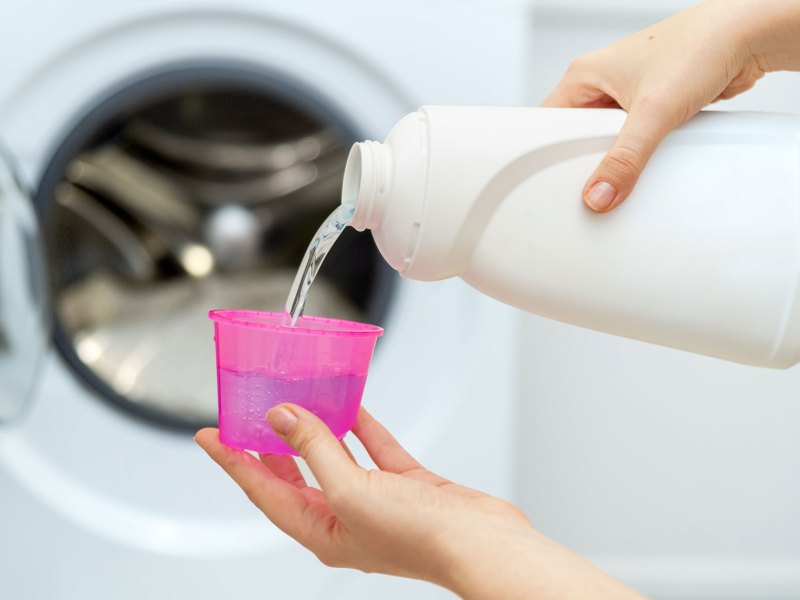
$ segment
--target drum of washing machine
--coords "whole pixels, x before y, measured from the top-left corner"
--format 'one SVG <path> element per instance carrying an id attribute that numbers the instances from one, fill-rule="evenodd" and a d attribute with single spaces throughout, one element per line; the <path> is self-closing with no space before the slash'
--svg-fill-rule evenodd
<path id="1" fill-rule="evenodd" d="M 91 134 L 76 128 L 83 143 L 64 145 L 70 151 L 57 156 L 40 191 L 53 280 L 56 342 L 75 372 L 108 399 L 156 423 L 191 428 L 215 422 L 216 392 L 212 330 L 206 315 L 210 308 L 282 309 L 299 261 L 316 228 L 338 203 L 345 160 L 354 135 L 334 117 L 264 86 L 231 82 L 228 72 L 215 83 L 205 72 L 202 84 L 169 85 L 154 96 L 137 97 L 135 86 L 105 102 L 105 118 L 91 123 Z M 394 277 L 380 258 L 370 236 L 350 231 L 333 250 L 309 299 L 307 313 L 378 323 L 385 317 Z M 119 103 L 119 112 L 108 111 L 108 103 Z"/>

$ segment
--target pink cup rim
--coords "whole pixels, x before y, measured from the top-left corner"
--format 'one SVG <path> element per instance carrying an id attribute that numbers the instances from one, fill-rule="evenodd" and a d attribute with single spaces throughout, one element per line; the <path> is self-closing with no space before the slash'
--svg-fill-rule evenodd
<path id="1" fill-rule="evenodd" d="M 301 316 L 295 327 L 290 327 L 284 324 L 285 313 L 250 310 L 211 310 L 208 314 L 209 318 L 215 322 L 238 327 L 259 329 L 292 334 L 347 336 L 380 337 L 384 329 L 375 325 L 343 320 L 311 316 Z"/>

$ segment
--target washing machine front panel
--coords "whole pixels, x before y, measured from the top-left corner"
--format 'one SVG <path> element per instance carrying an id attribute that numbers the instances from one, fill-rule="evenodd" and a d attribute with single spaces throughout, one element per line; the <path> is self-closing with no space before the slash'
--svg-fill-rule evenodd
<path id="1" fill-rule="evenodd" d="M 15 90 L 0 94 L 0 129 L 21 158 L 27 180 L 39 188 L 38 201 L 52 243 L 56 342 L 72 369 L 98 394 L 153 422 L 189 429 L 212 423 L 216 411 L 212 384 L 195 400 L 180 382 L 181 362 L 160 359 L 160 355 L 179 357 L 187 347 L 164 348 L 187 336 L 166 329 L 185 321 L 187 331 L 202 333 L 203 310 L 193 311 L 194 318 L 165 320 L 139 315 L 152 326 L 131 326 L 146 304 L 176 303 L 183 287 L 189 298 L 214 296 L 216 300 L 204 309 L 248 305 L 248 300 L 219 297 L 224 290 L 245 289 L 246 284 L 219 284 L 191 276 L 160 286 L 161 292 L 131 295 L 125 291 L 131 275 L 143 285 L 152 279 L 141 267 L 153 267 L 144 239 L 139 244 L 114 215 L 120 205 L 78 179 L 122 158 L 131 162 L 125 124 L 138 125 L 142 115 L 133 113 L 131 94 L 165 95 L 155 84 L 170 86 L 176 96 L 179 84 L 223 87 L 248 86 L 277 106 L 275 99 L 318 121 L 318 131 L 335 136 L 342 168 L 348 143 L 384 131 L 413 106 L 402 90 L 363 60 L 306 21 L 299 25 L 283 14 L 238 7 L 227 9 L 152 8 L 135 12 L 97 11 L 78 25 L 85 35 L 76 41 L 74 31 L 53 31 L 59 52 L 47 61 L 34 60 Z M 367 266 L 373 290 L 363 302 L 369 314 L 338 311 L 331 315 L 379 322 L 390 301 L 393 278 L 374 252 Z M 115 113 L 106 114 L 107 128 L 122 128 L 122 144 L 87 141 L 91 128 L 100 129 L 97 115 L 121 99 L 129 98 Z M 334 279 L 352 280 L 357 258 L 339 260 L 332 253 L 325 272 L 343 271 Z M 166 246 L 177 246 L 178 265 L 185 249 L 206 250 L 179 231 L 191 243 L 167 242 Z M 328 296 L 330 304 L 341 305 L 336 288 L 313 294 L 311 303 Z M 261 289 L 250 290 L 252 308 L 268 307 Z M 128 274 L 109 281 L 106 271 L 117 268 L 121 262 Z M 281 234 L 273 209 L 257 226 L 267 221 Z M 123 314 L 125 322 L 109 323 L 103 313 Z M 324 219 L 322 204 L 308 222 Z M 195 227 L 195 235 L 213 236 L 206 227 Z M 125 236 L 110 233 L 109 220 L 114 222 Z M 91 242 L 96 231 L 105 232 L 100 244 Z M 277 276 L 290 279 L 289 262 Z M 203 222 L 222 221 L 207 211 Z M 209 353 L 187 362 L 208 361 Z M 306 227 L 295 238 L 312 236 Z M 94 264 L 81 266 L 81 255 Z M 114 259 L 97 261 L 103 252 Z M 336 173 L 325 179 L 335 185 Z M 335 204 L 336 191 L 326 195 Z M 200 339 L 189 347 L 203 347 Z M 272 115 L 275 124 L 285 119 Z M 103 302 L 90 311 L 86 306 Z M 309 309 L 326 314 L 313 305 Z M 197 285 L 206 290 L 198 295 Z"/>
<path id="2" fill-rule="evenodd" d="M 45 57 L 34 47 L 33 56 L 11 66 L 13 71 L 0 84 L 0 132 L 18 157 L 30 184 L 37 183 L 51 155 L 88 107 L 96 105 L 99 99 L 154 74 L 176 70 L 176 66 L 227 62 L 264 70 L 277 78 L 300 84 L 310 93 L 322 99 L 351 123 L 356 124 L 362 136 L 382 135 L 404 114 L 416 107 L 411 94 L 346 46 L 316 30 L 306 20 L 299 24 L 271 11 L 253 10 L 235 6 L 229 9 L 179 9 L 167 3 L 158 7 L 144 3 L 136 10 L 131 9 L 132 3 L 125 3 L 126 9 L 91 13 L 86 21 L 78 21 L 74 30 L 67 32 L 62 28 L 55 32 L 56 41 L 41 44 L 50 50 Z"/>
<path id="3" fill-rule="evenodd" d="M 30 194 L 26 192 L 16 174 L 12 155 L 0 145 L 0 383 L 0 426 L 20 417 L 28 403 L 38 380 L 47 345 L 47 312 L 45 270 L 40 227 L 33 208 Z"/>
<path id="4" fill-rule="evenodd" d="M 213 347 L 207 343 L 210 329 L 208 310 L 226 308 L 281 311 L 297 267 L 315 230 L 337 205 L 346 155 L 358 135 L 353 125 L 301 86 L 261 69 L 229 63 L 185 65 L 145 78 L 101 100 L 78 122 L 55 153 L 39 185 L 36 200 L 50 247 L 49 259 L 56 345 L 75 373 L 101 395 L 132 414 L 156 424 L 191 430 L 216 423 L 217 406 Z M 398 277 L 380 256 L 370 235 L 348 229 L 332 250 L 306 307 L 310 314 L 383 324 Z"/>
<path id="5" fill-rule="evenodd" d="M 0 7 L 0 22 L 16 24 L 1 39 L 20 56 L 0 82 L 0 132 L 20 159 L 24 178 L 32 187 L 38 184 L 59 147 L 91 105 L 137 81 L 180 66 L 225 63 L 282 76 L 327 103 L 362 138 L 382 139 L 399 118 L 426 102 L 522 104 L 520 85 L 525 11 L 512 2 L 417 2 L 377 7 L 374 2 L 316 3 L 235 2 L 222 4 L 169 1 L 128 3 L 51 3 L 43 20 L 38 2 L 21 11 Z M 328 571 L 274 528 L 194 445 L 190 435 L 159 429 L 103 401 L 65 365 L 62 354 L 50 352 L 29 415 L 0 432 L 0 488 L 16 490 L 0 499 L 0 528 L 0 537 L 17 540 L 39 558 L 19 554 L 17 543 L 0 547 L 0 563 L 17 566 L 8 582 L 12 590 L 24 590 L 35 564 L 55 564 L 62 598 L 106 598 L 109 589 L 124 589 L 118 597 L 175 597 L 192 593 L 197 598 L 258 589 L 310 597 L 368 598 L 392 585 L 382 578 L 376 587 L 353 573 Z M 515 318 L 511 311 L 475 294 L 457 280 L 432 284 L 404 282 L 398 285 L 363 400 L 425 464 L 471 486 L 504 496 L 511 490 Z M 417 597 L 441 598 L 444 592 L 428 586 Z M 491 73 L 476 83 L 475 68 L 483 69 L 492 61 Z M 490 441 L 493 452 L 478 452 L 482 437 Z M 483 410 L 486 397 L 493 397 L 493 411 Z M 53 596 L 39 585 L 40 597 Z M 141 573 L 152 573 L 149 587 Z M 359 460 L 368 460 L 356 444 Z"/>

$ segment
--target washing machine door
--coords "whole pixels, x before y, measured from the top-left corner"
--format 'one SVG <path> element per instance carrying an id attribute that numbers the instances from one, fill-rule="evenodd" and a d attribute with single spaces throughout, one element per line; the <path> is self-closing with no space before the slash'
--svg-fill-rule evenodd
<path id="1" fill-rule="evenodd" d="M 20 415 L 31 397 L 47 346 L 48 330 L 46 326 L 45 279 L 41 232 L 30 196 L 21 185 L 9 153 L 0 143 L 0 425 L 8 422 Z"/>

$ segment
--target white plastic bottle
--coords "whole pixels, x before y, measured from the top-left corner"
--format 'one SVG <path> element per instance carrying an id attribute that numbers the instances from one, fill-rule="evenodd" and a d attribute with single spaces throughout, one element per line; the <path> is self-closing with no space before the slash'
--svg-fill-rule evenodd
<path id="1" fill-rule="evenodd" d="M 383 143 L 365 141 L 352 147 L 345 174 L 342 203 L 356 207 L 352 225 L 359 230 L 369 229 L 387 262 L 408 279 L 431 280 L 459 276 L 483 293 L 532 313 L 607 332 L 754 365 L 786 368 L 800 361 L 800 308 L 797 301 L 800 269 L 800 117 L 753 113 L 703 112 L 668 136 L 654 155 L 628 200 L 609 214 L 594 214 L 581 201 L 582 187 L 618 133 L 626 115 L 620 110 L 586 109 L 424 107 L 400 120 Z"/>

